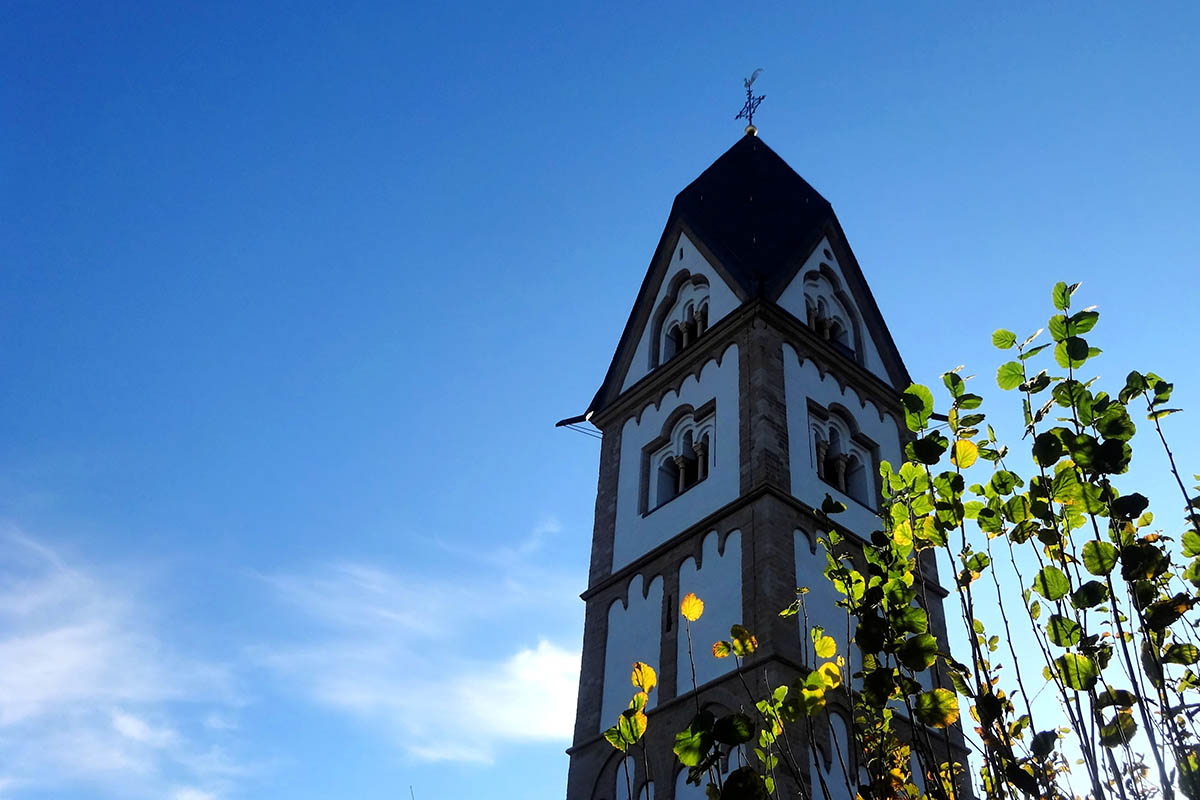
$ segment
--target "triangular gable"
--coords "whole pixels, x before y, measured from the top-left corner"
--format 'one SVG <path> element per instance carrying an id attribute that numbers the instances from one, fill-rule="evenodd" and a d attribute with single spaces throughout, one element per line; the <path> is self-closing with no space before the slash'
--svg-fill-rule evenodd
<path id="1" fill-rule="evenodd" d="M 650 340 L 656 333 L 652 328 L 654 314 L 661 304 L 673 278 L 680 277 L 685 270 L 689 275 L 702 274 L 707 280 L 711 293 L 710 326 L 746 300 L 747 295 L 686 224 L 682 223 L 673 209 L 639 291 L 603 382 L 588 409 L 589 414 L 605 407 L 628 387 L 651 371 Z"/>
<path id="2" fill-rule="evenodd" d="M 895 388 L 902 390 L 911 383 L 911 379 L 855 256 L 836 217 L 831 215 L 831 219 L 806 255 L 795 259 L 786 284 L 771 300 L 803 322 L 807 321 L 805 291 L 806 279 L 816 284 L 819 290 L 831 286 L 842 302 L 850 307 L 859 340 L 855 347 L 862 350 L 862 365 Z"/>

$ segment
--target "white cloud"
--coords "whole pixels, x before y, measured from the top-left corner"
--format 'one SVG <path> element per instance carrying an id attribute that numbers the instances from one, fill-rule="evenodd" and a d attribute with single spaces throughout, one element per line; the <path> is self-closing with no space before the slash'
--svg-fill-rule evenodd
<path id="1" fill-rule="evenodd" d="M 217 796 L 213 793 L 189 787 L 185 787 L 176 790 L 172 795 L 173 800 L 216 800 Z"/>
<path id="2" fill-rule="evenodd" d="M 182 656 L 159 637 L 144 610 L 152 605 L 141 601 L 133 592 L 134 581 L 106 579 L 96 571 L 72 563 L 44 544 L 13 529 L 0 529 L 0 665 L 0 759 L 5 771 L 0 784 L 11 792 L 24 786 L 35 790 L 73 785 L 126 796 L 165 797 L 171 785 L 183 780 L 204 798 L 231 786 L 229 771 L 210 770 L 204 760 L 210 747 L 181 732 L 180 726 L 206 707 L 224 707 L 235 702 L 229 668 Z"/>
<path id="3" fill-rule="evenodd" d="M 306 621 L 319 629 L 313 642 L 256 649 L 253 657 L 317 704 L 353 715 L 389 732 L 406 752 L 420 759 L 490 763 L 504 743 L 528 741 L 569 741 L 572 734 L 580 657 L 577 643 L 566 646 L 545 631 L 578 635 L 578 609 L 563 601 L 577 592 L 576 578 L 550 574 L 516 555 L 536 549 L 523 546 L 482 556 L 477 553 L 457 559 L 453 576 L 438 578 L 358 563 L 342 563 L 305 572 L 270 576 L 265 581 Z M 547 517 L 534 530 L 533 539 L 561 531 L 558 521 Z M 453 737 L 431 732 L 430 720 L 455 720 Z M 511 645 L 496 645 L 507 634 Z M 467 649 L 485 652 L 465 656 Z"/>

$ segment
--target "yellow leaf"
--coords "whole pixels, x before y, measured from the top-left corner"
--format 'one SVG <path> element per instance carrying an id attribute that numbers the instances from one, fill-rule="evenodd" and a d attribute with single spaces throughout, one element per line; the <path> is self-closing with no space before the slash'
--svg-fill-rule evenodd
<path id="1" fill-rule="evenodd" d="M 715 658 L 724 658 L 729 656 L 732 651 L 732 646 L 730 642 L 722 640 L 714 643 L 712 647 L 712 652 Z"/>
<path id="2" fill-rule="evenodd" d="M 836 642 L 833 637 L 827 635 L 823 635 L 815 642 L 815 652 L 818 658 L 832 658 L 836 652 Z"/>
<path id="3" fill-rule="evenodd" d="M 841 684 L 841 674 L 840 670 L 836 664 L 832 662 L 826 662 L 819 667 L 817 671 L 822 677 L 824 683 L 831 689 L 835 689 Z"/>
<path id="4" fill-rule="evenodd" d="M 648 702 L 648 694 L 643 691 L 635 694 L 631 700 L 629 708 L 638 711 L 644 710 Z"/>
<path id="5" fill-rule="evenodd" d="M 697 621 L 702 615 L 704 608 L 704 604 L 702 600 L 693 593 L 689 593 L 682 599 L 680 609 L 682 614 L 685 619 L 691 622 Z"/>
<path id="6" fill-rule="evenodd" d="M 951 458 L 951 462 L 961 469 L 965 469 L 976 463 L 978 456 L 978 448 L 971 440 L 961 439 L 956 441 L 952 453 Z"/>
<path id="7" fill-rule="evenodd" d="M 642 691 L 647 693 L 653 690 L 657 682 L 655 670 L 647 664 L 640 662 L 634 662 L 631 678 L 633 685 Z"/>

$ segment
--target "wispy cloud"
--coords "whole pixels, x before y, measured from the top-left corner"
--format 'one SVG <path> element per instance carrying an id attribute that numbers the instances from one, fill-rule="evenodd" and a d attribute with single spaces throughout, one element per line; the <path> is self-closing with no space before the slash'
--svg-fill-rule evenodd
<path id="1" fill-rule="evenodd" d="M 234 704 L 233 678 L 225 666 L 181 656 L 156 634 L 139 601 L 125 583 L 102 578 L 95 571 L 70 562 L 45 544 L 14 529 L 0 529 L 0 665 L 0 786 L 9 794 L 22 788 L 41 789 L 56 785 L 90 786 L 101 791 L 112 788 L 124 796 L 217 797 L 232 785 L 232 774 L 242 768 L 212 760 L 215 743 L 200 741 L 184 732 L 200 708 Z"/>
<path id="2" fill-rule="evenodd" d="M 263 580 L 317 633 L 303 643 L 256 649 L 256 660 L 288 680 L 300 692 L 322 706 L 349 713 L 388 732 L 407 753 L 421 759 L 490 763 L 504 744 L 525 741 L 569 741 L 572 731 L 579 665 L 575 612 L 565 600 L 578 590 L 577 577 L 550 573 L 527 557 L 539 548 L 539 539 L 561 531 L 558 521 L 547 517 L 516 547 L 464 554 L 440 576 L 353 562 L 270 576 Z M 430 736 L 430 719 L 454 720 L 454 737 Z"/>

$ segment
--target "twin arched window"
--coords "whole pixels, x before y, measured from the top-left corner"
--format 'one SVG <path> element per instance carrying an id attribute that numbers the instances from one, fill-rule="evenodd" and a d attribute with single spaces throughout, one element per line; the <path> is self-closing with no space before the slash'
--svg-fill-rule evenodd
<path id="1" fill-rule="evenodd" d="M 812 450 L 813 463 L 819 478 L 858 502 L 871 508 L 876 507 L 875 486 L 873 476 L 875 469 L 874 448 L 862 437 L 853 431 L 849 423 L 838 414 L 810 407 Z"/>
<path id="2" fill-rule="evenodd" d="M 804 288 L 807 323 L 816 333 L 850 358 L 856 361 L 857 339 L 855 319 L 849 303 L 844 297 L 839 285 L 835 285 L 836 277 L 831 277 L 832 271 L 823 264 L 822 269 L 811 271 L 804 276 Z"/>
<path id="3" fill-rule="evenodd" d="M 708 329 L 709 315 L 709 283 L 703 275 L 693 275 L 682 269 L 673 279 L 669 293 L 655 314 L 654 327 L 655 337 L 651 355 L 651 369 L 665 363 L 692 344 Z"/>
<path id="4" fill-rule="evenodd" d="M 714 445 L 715 441 L 715 405 L 711 402 L 695 411 L 686 406 L 672 416 L 660 437 L 646 446 L 646 475 L 643 484 L 643 512 L 647 513 L 668 502 L 707 478 L 715 461 Z"/>

